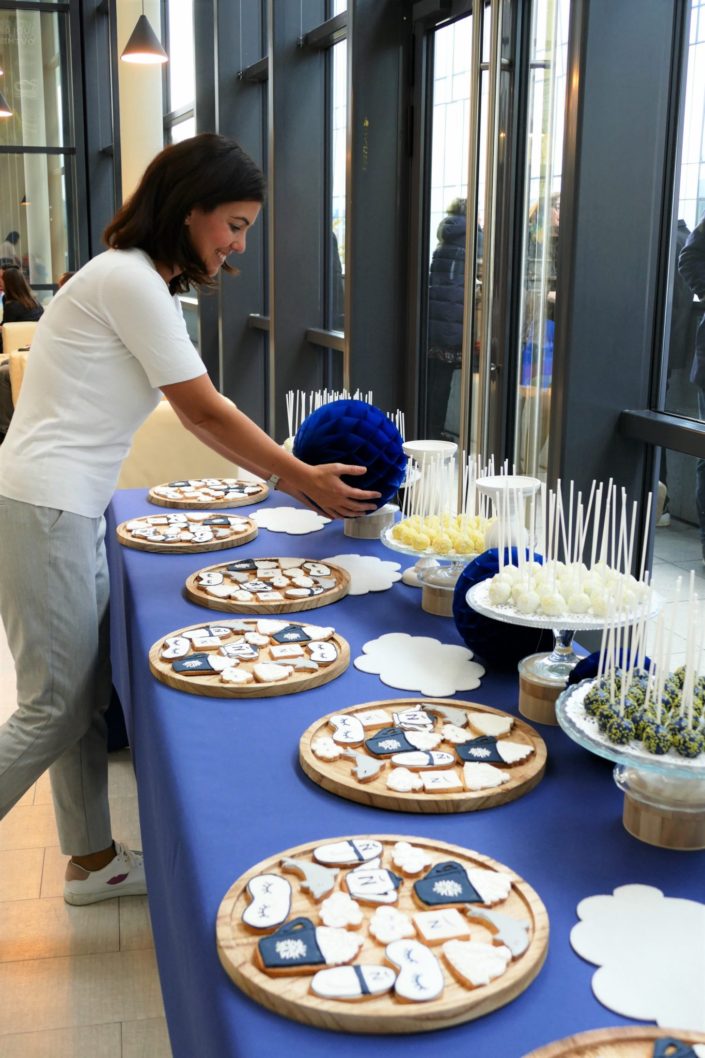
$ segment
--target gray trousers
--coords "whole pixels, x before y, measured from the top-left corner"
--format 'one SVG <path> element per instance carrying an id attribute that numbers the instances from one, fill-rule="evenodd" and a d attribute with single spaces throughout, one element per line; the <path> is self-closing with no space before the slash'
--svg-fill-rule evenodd
<path id="1" fill-rule="evenodd" d="M 107 735 L 104 714 L 111 696 L 108 615 L 108 577 L 104 543 L 105 525 L 104 518 L 88 518 L 54 509 L 35 506 L 0 496 L 0 612 L 17 672 L 18 709 L 0 729 L 0 819 L 5 815 L 45 770 L 49 768 L 61 849 L 67 855 L 86 855 L 107 848 L 112 840 L 107 791 Z"/>

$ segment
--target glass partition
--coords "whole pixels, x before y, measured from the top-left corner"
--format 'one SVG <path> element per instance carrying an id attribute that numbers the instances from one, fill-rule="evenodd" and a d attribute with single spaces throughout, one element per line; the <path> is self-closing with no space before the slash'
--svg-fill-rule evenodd
<path id="1" fill-rule="evenodd" d="M 331 183 L 331 244 L 329 250 L 329 273 L 328 326 L 335 330 L 344 330 L 345 253 L 347 125 L 347 41 L 342 41 L 330 48 L 331 76 L 331 152 L 330 161 Z"/>
<path id="2" fill-rule="evenodd" d="M 549 437 L 549 424 L 553 361 L 561 180 L 570 2 L 566 0 L 535 0 L 532 6 L 528 92 L 526 161 L 523 182 L 522 306 L 520 314 L 514 460 L 518 471 L 545 479 Z"/>
<path id="3" fill-rule="evenodd" d="M 0 146 L 61 147 L 73 143 L 73 134 L 70 126 L 65 79 L 66 63 L 66 15 L 62 13 L 16 10 L 1 10 L 0 15 L 0 90 L 12 109 L 12 116 L 0 120 Z"/>

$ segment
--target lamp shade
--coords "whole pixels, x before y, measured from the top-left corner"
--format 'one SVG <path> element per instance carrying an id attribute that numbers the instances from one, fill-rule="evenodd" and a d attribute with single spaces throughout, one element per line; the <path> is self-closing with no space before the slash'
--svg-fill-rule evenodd
<path id="1" fill-rule="evenodd" d="M 12 116 L 12 110 L 10 106 L 2 93 L 0 91 L 0 118 L 6 118 Z"/>
<path id="2" fill-rule="evenodd" d="M 141 14 L 131 35 L 121 55 L 121 59 L 127 62 L 147 64 L 163 63 L 168 61 L 168 56 L 145 15 Z"/>

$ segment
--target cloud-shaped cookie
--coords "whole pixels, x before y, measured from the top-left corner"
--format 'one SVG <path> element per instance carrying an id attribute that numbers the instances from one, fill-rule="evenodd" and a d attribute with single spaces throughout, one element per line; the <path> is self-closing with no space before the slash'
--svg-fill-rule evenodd
<path id="1" fill-rule="evenodd" d="M 480 677 L 484 675 L 484 668 L 471 660 L 474 654 L 466 648 L 444 643 L 430 637 L 412 636 L 406 633 L 388 633 L 363 645 L 364 656 L 357 657 L 353 663 L 360 671 L 377 674 L 383 683 L 394 688 L 415 691 L 430 697 L 447 697 L 463 690 L 472 690 L 480 686 Z"/>
<path id="2" fill-rule="evenodd" d="M 341 554 L 324 559 L 323 561 L 344 568 L 350 575 L 351 579 L 348 595 L 358 595 L 387 590 L 396 582 L 401 579 L 400 566 L 397 562 L 382 560 L 372 556 L 365 556 L 357 554 Z"/>
<path id="3" fill-rule="evenodd" d="M 257 523 L 260 528 L 265 528 L 273 532 L 282 532 L 293 535 L 300 535 L 319 531 L 331 520 L 311 510 L 292 507 L 281 507 L 256 510 L 250 517 Z"/>
<path id="4" fill-rule="evenodd" d="M 571 930 L 570 943 L 579 955 L 600 967 L 593 976 L 592 987 L 596 998 L 608 1008 L 627 1017 L 646 1021 L 654 1020 L 661 1026 L 676 1026 L 693 1031 L 705 1031 L 705 1007 L 702 984 L 705 979 L 705 905 L 691 900 L 667 897 L 656 887 L 635 884 L 616 888 L 612 895 L 592 896 L 580 902 L 576 911 L 581 922 Z"/>

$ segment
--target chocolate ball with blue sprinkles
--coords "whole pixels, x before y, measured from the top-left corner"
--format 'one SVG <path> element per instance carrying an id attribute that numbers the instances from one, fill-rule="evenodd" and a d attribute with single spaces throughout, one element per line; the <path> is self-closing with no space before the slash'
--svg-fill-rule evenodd
<path id="1" fill-rule="evenodd" d="M 673 747 L 679 755 L 688 758 L 695 758 L 705 751 L 705 734 L 692 730 L 683 730 L 672 735 L 672 743 Z"/>
<path id="2" fill-rule="evenodd" d="M 642 735 L 642 742 L 645 748 L 650 752 L 656 755 L 664 755 L 671 747 L 672 742 L 671 736 L 666 726 L 655 722 L 644 724 L 644 729 Z"/>
<path id="3" fill-rule="evenodd" d="M 607 737 L 613 744 L 624 745 L 631 741 L 634 737 L 635 732 L 633 723 L 627 716 L 615 716 L 606 724 L 605 733 Z"/>

